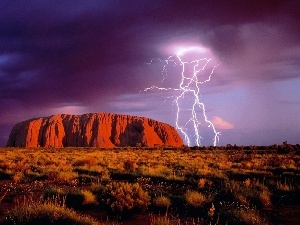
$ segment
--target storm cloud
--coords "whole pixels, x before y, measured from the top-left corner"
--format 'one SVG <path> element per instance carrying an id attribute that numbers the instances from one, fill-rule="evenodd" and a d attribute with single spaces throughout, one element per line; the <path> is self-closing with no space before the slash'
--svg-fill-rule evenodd
<path id="1" fill-rule="evenodd" d="M 103 1 L 4 1 L 0 3 L 0 145 L 4 147 L 12 125 L 18 121 L 59 112 L 78 113 L 109 110 L 124 113 L 123 107 L 117 102 L 125 98 L 124 104 L 130 105 L 130 101 L 141 102 L 149 101 L 148 105 L 135 103 L 133 108 L 127 108 L 127 113 L 139 113 L 143 116 L 147 106 L 151 107 L 151 102 L 138 95 L 139 91 L 161 79 L 160 68 L 149 67 L 147 63 L 154 59 L 165 60 L 171 53 L 164 47 L 175 43 L 199 43 L 210 49 L 217 58 L 222 59 L 222 64 L 216 73 L 210 89 L 206 93 L 218 93 L 258 82 L 263 84 L 295 79 L 299 82 L 300 72 L 300 1 L 241 1 L 237 0 L 221 1 L 160 1 L 123 1 L 119 0 Z M 265 94 L 262 98 L 262 106 L 272 95 Z M 283 99 L 279 95 L 277 100 L 292 102 L 296 99 Z M 149 109 L 145 116 L 155 117 Z M 270 94 L 271 86 L 265 90 Z"/>

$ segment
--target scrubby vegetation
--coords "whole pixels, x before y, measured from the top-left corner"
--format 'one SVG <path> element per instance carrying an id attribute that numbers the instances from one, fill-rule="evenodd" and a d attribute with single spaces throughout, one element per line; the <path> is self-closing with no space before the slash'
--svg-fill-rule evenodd
<path id="1" fill-rule="evenodd" d="M 263 147 L 248 146 L 248 147 L 235 146 L 191 148 L 186 147 L 177 149 L 157 147 L 155 149 L 135 148 L 98 149 L 94 148 L 30 149 L 5 148 L 0 151 L 0 219 L 1 224 L 35 224 L 31 221 L 38 221 L 44 224 L 100 224 L 108 224 L 107 217 L 114 224 L 134 219 L 135 215 L 145 215 L 147 219 L 142 224 L 272 224 L 277 217 L 264 212 L 272 212 L 273 206 L 299 204 L 300 190 L 300 155 L 299 147 L 285 144 Z M 94 218 L 95 214 L 103 216 Z M 7 208 L 1 210 L 1 205 Z"/>
<path id="2" fill-rule="evenodd" d="M 58 224 L 65 225 L 101 225 L 98 221 L 93 218 L 88 216 L 84 216 L 78 213 L 73 210 L 66 207 L 63 203 L 59 202 L 51 201 L 49 200 L 44 202 L 40 201 L 33 201 L 30 199 L 25 199 L 23 203 L 17 206 L 11 211 L 9 211 L 5 219 L 2 224 L 5 225 L 25 225 L 42 224 L 46 225 L 55 224 L 60 225 Z"/>

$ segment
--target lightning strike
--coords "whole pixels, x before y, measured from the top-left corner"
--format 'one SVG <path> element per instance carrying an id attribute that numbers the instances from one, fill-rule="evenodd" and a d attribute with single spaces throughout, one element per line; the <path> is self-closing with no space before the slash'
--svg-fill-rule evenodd
<path id="1" fill-rule="evenodd" d="M 212 143 L 215 147 L 219 139 L 220 133 L 215 128 L 214 124 L 207 117 L 204 103 L 200 99 L 201 94 L 200 91 L 200 85 L 210 81 L 215 69 L 219 66 L 220 63 L 214 66 L 213 67 L 205 80 L 201 81 L 199 76 L 203 75 L 204 71 L 212 59 L 213 58 L 203 58 L 189 61 L 187 60 L 183 60 L 183 56 L 188 53 L 195 50 L 198 52 L 205 53 L 206 49 L 198 47 L 181 48 L 175 53 L 167 58 L 164 62 L 162 73 L 163 79 L 160 81 L 162 82 L 168 77 L 168 73 L 167 69 L 170 63 L 181 66 L 181 78 L 179 88 L 170 88 L 154 86 L 144 89 L 144 92 L 151 91 L 179 91 L 180 93 L 174 97 L 175 99 L 173 102 L 177 107 L 175 124 L 177 129 L 181 132 L 188 146 L 191 146 L 192 142 L 198 146 L 201 146 L 201 139 L 203 139 L 199 131 L 199 127 L 205 123 L 207 127 L 211 129 L 213 133 Z M 192 103 L 189 107 L 184 107 L 187 101 L 184 98 L 192 99 Z M 190 114 L 189 118 L 186 121 L 182 120 L 182 114 Z M 204 122 L 200 121 L 198 113 L 200 109 L 201 115 L 204 119 Z M 190 135 L 189 132 L 192 128 L 194 134 Z"/>

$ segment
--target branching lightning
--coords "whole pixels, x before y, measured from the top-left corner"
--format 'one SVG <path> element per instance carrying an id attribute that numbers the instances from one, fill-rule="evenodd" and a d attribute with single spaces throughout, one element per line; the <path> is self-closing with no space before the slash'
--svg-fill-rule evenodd
<path id="1" fill-rule="evenodd" d="M 190 61 L 184 60 L 182 56 L 194 49 L 188 48 L 179 51 L 168 57 L 164 62 L 162 73 L 163 77 L 162 82 L 168 77 L 168 66 L 171 62 L 175 65 L 181 66 L 181 80 L 178 88 L 170 88 L 154 86 L 144 89 L 145 92 L 150 91 L 176 91 L 181 92 L 177 95 L 173 97 L 176 99 L 172 102 L 176 105 L 177 112 L 176 113 L 176 122 L 175 120 L 176 127 L 183 135 L 186 142 L 188 146 L 191 146 L 192 142 L 198 146 L 201 146 L 201 140 L 202 138 L 199 131 L 199 126 L 205 123 L 213 132 L 213 138 L 212 142 L 215 147 L 219 139 L 220 132 L 216 130 L 214 125 L 207 117 L 204 103 L 200 99 L 201 94 L 200 91 L 200 85 L 210 81 L 215 69 L 219 66 L 220 63 L 214 66 L 211 70 L 206 80 L 202 81 L 198 78 L 204 71 L 210 62 L 211 62 L 212 58 L 203 58 Z M 184 105 L 186 102 L 185 97 L 192 97 L 192 104 L 186 108 Z M 189 119 L 185 121 L 181 119 L 182 114 L 189 115 Z M 197 109 L 200 109 L 201 116 L 204 120 L 202 124 L 199 118 Z M 188 134 L 188 125 L 192 128 L 193 132 L 193 136 Z M 189 71 L 187 67 L 190 69 Z"/>

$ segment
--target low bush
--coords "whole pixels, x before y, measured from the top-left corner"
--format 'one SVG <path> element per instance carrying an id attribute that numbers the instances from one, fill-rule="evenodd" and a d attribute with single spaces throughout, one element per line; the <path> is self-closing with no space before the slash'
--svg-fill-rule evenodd
<path id="1" fill-rule="evenodd" d="M 96 196 L 90 191 L 88 190 L 82 190 L 81 192 L 83 196 L 83 203 L 81 204 L 86 205 L 96 205 L 98 204 Z"/>
<path id="2" fill-rule="evenodd" d="M 267 224 L 267 223 L 266 219 L 261 216 L 258 210 L 252 208 L 240 207 L 236 206 L 236 207 L 229 210 L 221 211 L 220 216 L 223 219 L 221 220 L 227 223 L 225 224 L 238 225 L 249 225 L 253 224 L 258 225 L 262 225 Z"/>
<path id="3" fill-rule="evenodd" d="M 121 216 L 125 216 L 125 214 L 128 216 L 133 213 L 139 211 L 146 209 L 150 203 L 150 197 L 147 192 L 143 190 L 141 186 L 137 183 L 132 184 L 128 183 L 120 182 L 114 182 L 105 186 L 104 197 L 104 202 L 109 210 L 110 211 L 118 214 Z"/>
<path id="4" fill-rule="evenodd" d="M 153 199 L 153 204 L 158 207 L 163 208 L 168 208 L 171 204 L 171 202 L 169 198 L 164 196 L 158 196 Z"/>
<path id="5" fill-rule="evenodd" d="M 59 225 L 100 225 L 100 223 L 91 217 L 79 214 L 73 210 L 49 201 L 42 203 L 38 202 L 34 203 L 35 202 L 28 201 L 22 205 L 18 206 L 9 212 L 2 224 L 3 225 L 33 225 L 37 224 L 50 225 L 54 224 Z"/>
<path id="6" fill-rule="evenodd" d="M 196 191 L 188 190 L 187 191 L 185 195 L 185 200 L 188 206 L 193 206 L 191 207 L 197 208 L 201 206 L 202 205 L 207 202 L 207 200 L 206 196 Z"/>
<path id="7" fill-rule="evenodd" d="M 61 206 L 65 205 L 65 202 L 67 193 L 60 188 L 59 188 L 52 187 L 45 190 L 43 196 L 43 202 L 50 201 L 51 201 L 56 204 Z"/>
<path id="8" fill-rule="evenodd" d="M 158 196 L 154 198 L 153 201 L 154 210 L 156 210 L 161 213 L 166 213 L 167 215 L 168 211 L 168 210 L 171 204 L 171 200 L 168 197 L 164 196 Z"/>
<path id="9" fill-rule="evenodd" d="M 76 190 L 78 191 L 73 191 L 68 193 L 66 196 L 66 205 L 69 207 L 76 209 L 83 209 L 87 207 L 98 205 L 97 198 L 91 191 L 87 190 Z"/>
<path id="10" fill-rule="evenodd" d="M 50 188 L 45 191 L 45 192 L 43 197 L 44 201 L 53 201 L 58 202 L 58 200 L 61 204 L 59 205 L 64 205 L 64 204 L 68 207 L 76 209 L 80 209 L 85 208 L 88 206 L 94 206 L 98 204 L 97 199 L 97 198 L 91 191 L 87 190 L 80 190 L 67 192 L 60 189 L 54 188 Z"/>

